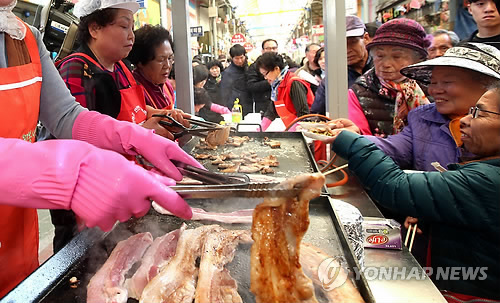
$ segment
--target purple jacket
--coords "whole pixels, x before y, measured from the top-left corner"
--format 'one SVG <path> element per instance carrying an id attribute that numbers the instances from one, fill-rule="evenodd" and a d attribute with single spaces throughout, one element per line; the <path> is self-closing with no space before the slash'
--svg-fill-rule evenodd
<path id="1" fill-rule="evenodd" d="M 373 142 L 399 165 L 402 169 L 411 169 L 425 171 L 435 171 L 431 163 L 436 161 L 446 168 L 448 164 L 460 162 L 460 157 L 473 157 L 474 155 L 457 146 L 451 134 L 448 126 L 450 119 L 436 111 L 434 102 L 430 104 L 421 106 L 410 111 L 408 115 L 408 124 L 401 133 L 389 136 L 385 139 L 372 136 L 364 136 Z"/>

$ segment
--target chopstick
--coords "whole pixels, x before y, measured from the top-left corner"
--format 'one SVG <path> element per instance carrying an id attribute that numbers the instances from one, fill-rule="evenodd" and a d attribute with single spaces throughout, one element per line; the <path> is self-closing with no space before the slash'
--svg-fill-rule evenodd
<path id="1" fill-rule="evenodd" d="M 325 176 L 338 171 L 348 167 L 348 163 L 346 164 L 345 164 L 336 168 L 331 170 L 324 173 L 322 174 Z"/>
<path id="2" fill-rule="evenodd" d="M 418 226 L 417 222 L 415 225 L 409 224 L 408 231 L 406 235 L 405 241 L 404 245 L 407 246 L 409 251 L 411 252 L 411 251 L 413 244 L 415 236 Z M 408 240 L 411 232 L 411 238 L 409 248 L 408 245 Z M 412 229 L 413 227 L 413 231 L 412 233 Z"/>

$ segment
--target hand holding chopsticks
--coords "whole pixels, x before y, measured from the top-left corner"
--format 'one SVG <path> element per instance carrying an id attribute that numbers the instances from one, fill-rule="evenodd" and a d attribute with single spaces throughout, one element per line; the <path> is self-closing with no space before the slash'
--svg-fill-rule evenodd
<path id="1" fill-rule="evenodd" d="M 409 251 L 411 252 L 412 247 L 416 232 L 417 233 L 422 234 L 422 232 L 418 227 L 418 219 L 413 217 L 408 216 L 405 220 L 404 225 L 408 230 L 406 236 L 405 240 L 404 245 L 407 246 Z M 408 244 L 408 240 L 410 240 L 410 243 L 408 247 Z M 411 235 L 411 240 L 410 237 L 410 233 Z"/>

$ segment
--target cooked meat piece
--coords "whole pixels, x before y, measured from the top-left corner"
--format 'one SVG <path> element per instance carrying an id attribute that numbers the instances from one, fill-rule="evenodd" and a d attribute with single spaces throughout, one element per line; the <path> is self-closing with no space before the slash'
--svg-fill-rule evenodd
<path id="1" fill-rule="evenodd" d="M 228 168 L 222 170 L 221 172 L 228 173 L 235 173 L 239 171 L 239 168 L 241 164 L 239 163 L 237 163 L 232 166 Z"/>
<path id="2" fill-rule="evenodd" d="M 235 166 L 235 164 L 231 162 L 223 162 L 217 166 L 219 167 L 217 168 L 221 169 L 225 169 Z"/>
<path id="3" fill-rule="evenodd" d="M 235 159 L 231 161 L 236 164 L 236 163 L 243 164 L 245 161 L 245 159 Z"/>
<path id="4" fill-rule="evenodd" d="M 225 157 L 225 159 L 239 159 L 240 157 L 240 156 L 232 152 L 230 152 L 226 154 L 222 154 L 223 157 Z"/>
<path id="5" fill-rule="evenodd" d="M 280 148 L 281 146 L 281 145 L 280 141 L 274 140 L 271 140 L 264 142 L 264 144 L 272 148 L 273 149 Z"/>
<path id="6" fill-rule="evenodd" d="M 180 229 L 177 229 L 155 239 L 153 243 L 144 255 L 140 266 L 132 277 L 126 281 L 128 291 L 131 298 L 140 299 L 144 288 L 159 272 L 161 268 L 168 264 L 168 263 L 175 254 L 178 240 L 181 234 L 185 229 L 187 225 L 183 224 Z"/>
<path id="7" fill-rule="evenodd" d="M 179 185 L 197 185 L 204 184 L 201 181 L 195 180 L 191 178 L 185 176 L 184 175 L 182 180 L 177 182 L 176 184 Z"/>
<path id="8" fill-rule="evenodd" d="M 193 221 L 210 221 L 223 223 L 230 224 L 247 224 L 252 222 L 252 217 L 253 209 L 245 209 L 227 213 L 208 212 L 202 209 L 198 208 L 192 208 L 193 215 L 191 219 Z M 158 212 L 162 214 L 169 215 L 174 215 L 159 205 L 155 202 L 153 202 L 152 205 L 154 209 Z"/>
<path id="9" fill-rule="evenodd" d="M 319 248 L 307 243 L 302 243 L 300 247 L 300 262 L 305 274 L 310 278 L 311 278 L 316 285 L 321 286 L 322 284 L 318 276 L 319 265 L 325 260 L 331 257 L 320 249 Z M 348 277 L 345 282 L 341 286 L 337 287 L 330 291 L 323 291 L 323 292 L 330 302 L 339 302 L 360 303 L 364 301 L 359 292 L 350 279 Z M 342 271 L 338 274 L 338 278 L 342 275 L 346 276 L 348 274 L 338 263 L 338 268 Z M 326 267 L 322 270 L 326 270 L 330 267 Z M 326 272 L 323 276 L 329 276 Z"/>
<path id="10" fill-rule="evenodd" d="M 210 163 L 213 165 L 219 165 L 224 163 L 224 160 L 220 157 L 219 156 L 215 159 L 212 159 L 214 160 Z"/>
<path id="11" fill-rule="evenodd" d="M 260 170 L 261 174 L 273 174 L 276 172 L 270 167 L 266 166 L 264 167 Z"/>
<path id="12" fill-rule="evenodd" d="M 153 242 L 153 236 L 148 232 L 134 235 L 125 240 L 119 242 L 116 246 L 107 260 L 92 278 L 87 286 L 87 303 L 97 303 L 108 302 L 125 303 L 128 299 L 128 292 L 125 286 L 125 276 L 135 263 L 140 261 L 145 251 Z"/>
<path id="13" fill-rule="evenodd" d="M 196 148 L 204 150 L 216 150 L 217 148 L 217 146 L 213 146 L 208 144 L 207 142 L 203 141 L 200 140 L 200 143 L 195 146 Z"/>
<path id="14" fill-rule="evenodd" d="M 241 167 L 240 165 L 238 172 L 243 173 L 255 173 L 261 171 L 261 170 L 263 167 L 262 166 L 254 165 L 242 165 Z"/>
<path id="15" fill-rule="evenodd" d="M 262 159 L 258 161 L 259 165 L 275 167 L 278 167 L 279 165 L 279 163 L 276 157 L 277 156 L 271 155 L 266 156 L 268 157 L 262 158 Z"/>
<path id="16" fill-rule="evenodd" d="M 250 230 L 225 230 L 217 233 L 212 233 L 208 235 L 204 244 L 200 263 L 199 274 L 196 291 L 195 303 L 230 303 L 243 302 L 237 291 L 237 282 L 230 275 L 228 270 L 223 267 L 233 260 L 236 247 L 240 241 L 240 239 L 244 234 L 248 239 L 250 236 Z"/>
<path id="17" fill-rule="evenodd" d="M 316 302 L 312 281 L 303 272 L 299 262 L 300 258 L 300 243 L 309 225 L 309 201 L 313 198 L 319 196 L 326 178 L 321 174 L 307 174 L 283 181 L 279 186 L 285 189 L 301 188 L 300 193 L 294 198 L 266 198 L 263 203 L 259 204 L 254 211 L 252 226 L 252 237 L 254 241 L 251 250 L 251 290 L 255 295 L 257 303 L 278 302 Z"/>
<path id="18" fill-rule="evenodd" d="M 205 139 L 208 144 L 213 146 L 217 146 L 225 144 L 229 136 L 230 132 L 230 126 L 221 126 L 216 129 L 217 130 L 209 131 L 206 138 Z"/>
<path id="19" fill-rule="evenodd" d="M 241 146 L 244 142 L 247 142 L 251 139 L 247 136 L 240 137 L 238 136 L 232 136 L 228 141 L 227 145 L 229 145 L 237 147 Z"/>
<path id="20" fill-rule="evenodd" d="M 160 273 L 147 284 L 143 291 L 140 301 L 140 303 L 158 303 L 163 302 L 192 303 L 195 293 L 198 270 L 195 265 L 195 261 L 201 254 L 203 244 L 207 235 L 213 232 L 221 232 L 223 229 L 219 226 L 213 225 L 199 227 L 195 229 L 185 230 L 180 236 L 178 241 L 175 255 L 165 267 L 161 268 Z"/>
<path id="21" fill-rule="evenodd" d="M 211 157 L 211 155 L 207 154 L 194 154 L 194 158 L 199 160 L 203 160 L 207 159 Z"/>

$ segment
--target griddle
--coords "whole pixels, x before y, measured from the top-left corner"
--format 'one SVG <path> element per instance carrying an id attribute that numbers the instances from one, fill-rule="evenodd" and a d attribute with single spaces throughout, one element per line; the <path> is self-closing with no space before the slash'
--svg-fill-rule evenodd
<path id="1" fill-rule="evenodd" d="M 184 221 L 176 217 L 161 215 L 152 210 L 146 216 L 117 224 L 111 232 L 105 233 L 96 228 L 84 230 L 61 250 L 50 258 L 1 300 L 0 303 L 15 302 L 23 303 L 43 302 L 86 303 L 86 287 L 90 279 L 106 260 L 117 243 L 136 233 L 150 231 L 155 238 L 180 227 Z M 245 143 L 240 147 L 220 147 L 215 151 L 202 151 L 211 154 L 232 152 L 255 151 L 259 156 L 276 155 L 280 164 L 273 176 L 280 177 L 290 177 L 305 173 L 318 172 L 319 170 L 309 149 L 302 133 L 295 132 L 263 133 L 240 133 L 240 136 L 248 136 L 254 140 Z M 326 195 L 310 201 L 310 226 L 303 240 L 320 248 L 331 256 L 344 256 L 351 271 L 359 266 L 330 200 Z M 250 245 L 239 245 L 233 262 L 225 266 L 238 282 L 238 290 L 244 302 L 252 303 L 256 301 L 249 290 Z M 224 199 L 187 200 L 190 206 L 216 212 L 229 212 L 242 209 L 252 208 L 262 201 L 262 198 L 242 198 L 228 197 Z M 361 274 L 361 279 L 353 281 L 366 302 L 375 302 L 364 276 Z M 281 141 L 281 149 L 272 149 L 261 144 L 265 137 Z M 195 147 L 199 139 L 193 138 L 184 145 L 183 149 L 189 153 L 200 152 Z M 227 229 L 249 229 L 251 224 L 219 224 Z M 188 221 L 188 228 L 194 228 L 206 224 L 215 224 L 211 222 Z M 69 281 L 71 277 L 76 277 L 80 281 L 77 288 L 71 288 Z M 216 171 L 217 167 L 205 162 L 207 169 Z M 318 290 L 317 295 L 320 302 L 326 302 Z M 129 298 L 128 302 L 138 302 Z"/>
<path id="2" fill-rule="evenodd" d="M 94 274 L 107 259 L 117 242 L 125 239 L 134 234 L 147 231 L 151 232 L 155 238 L 180 227 L 184 220 L 171 216 L 160 215 L 152 209 L 146 216 L 117 224 L 111 232 L 104 233 L 97 229 L 88 229 L 79 234 L 64 248 L 49 259 L 31 275 L 0 301 L 1 303 L 12 302 L 26 303 L 43 302 L 86 303 L 86 286 Z M 310 204 L 310 225 L 303 241 L 315 245 L 333 257 L 338 256 L 344 256 L 350 268 L 360 268 L 346 239 L 329 197 L 321 196 L 312 200 Z M 250 244 L 240 244 L 237 249 L 234 260 L 225 267 L 238 282 L 238 291 L 244 302 L 254 303 L 255 299 L 249 290 L 250 286 Z M 194 207 L 199 207 L 209 211 L 231 211 L 254 207 L 263 199 L 231 198 L 226 199 L 196 200 L 187 201 Z M 366 302 L 375 302 L 365 279 L 362 275 L 360 280 L 353 280 Z M 251 224 L 219 224 L 225 228 L 232 229 L 250 229 Z M 188 221 L 188 228 L 195 228 L 204 224 L 215 224 L 208 221 Z M 70 277 L 76 277 L 80 281 L 77 288 L 70 288 Z M 322 302 L 326 302 L 320 290 L 315 286 L 318 299 Z M 137 303 L 135 299 L 129 299 L 127 303 Z"/>

